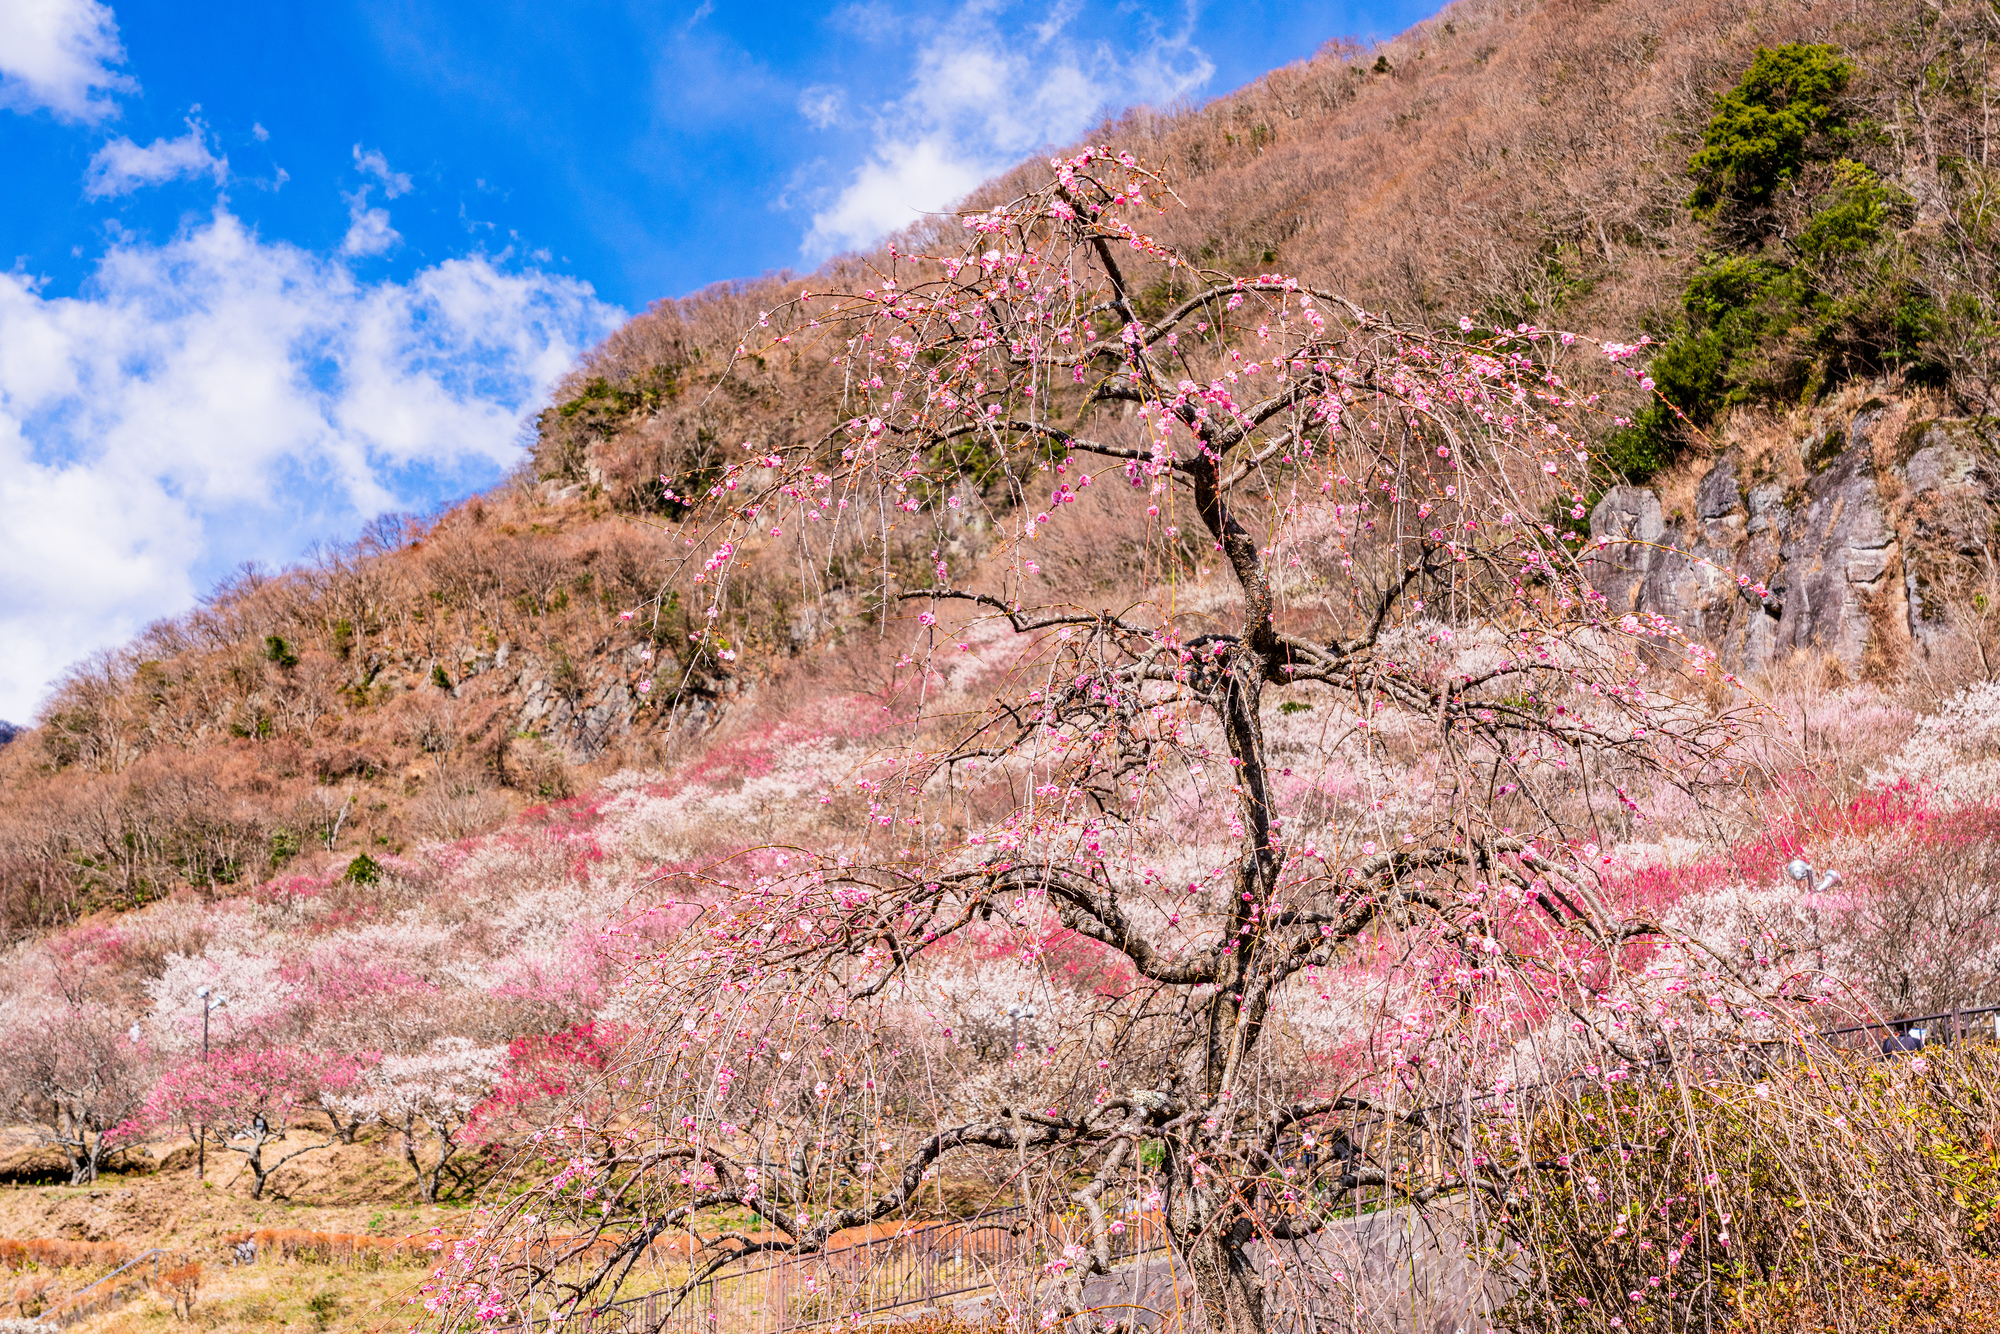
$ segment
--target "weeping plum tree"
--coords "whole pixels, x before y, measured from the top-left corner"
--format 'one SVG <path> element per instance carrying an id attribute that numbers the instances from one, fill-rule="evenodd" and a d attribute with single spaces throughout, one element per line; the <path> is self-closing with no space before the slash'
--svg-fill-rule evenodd
<path id="1" fill-rule="evenodd" d="M 815 1254 L 846 1228 L 946 1211 L 974 1179 L 1038 1206 L 1049 1320 L 1076 1313 L 1129 1218 L 1158 1217 L 1213 1328 L 1248 1334 L 1270 1322 L 1259 1243 L 1313 1235 L 1345 1190 L 1432 1195 L 1480 1184 L 1471 1168 L 1417 1184 L 1343 1138 L 1339 1119 L 1448 1081 L 1513 1079 L 1578 1030 L 1634 1055 L 1624 1020 L 1600 1003 L 1608 966 L 1658 928 L 1609 909 L 1596 842 L 1662 793 L 1696 798 L 1730 775 L 1728 680 L 1666 622 L 1607 615 L 1561 518 L 1581 515 L 1594 396 L 1571 385 L 1582 366 L 1627 354 L 1542 330 L 1407 329 L 1288 276 L 1215 273 L 1140 230 L 1169 196 L 1131 157 L 1095 149 L 1054 163 L 1040 182 L 759 319 L 739 356 L 832 359 L 845 381 L 838 426 L 806 445 L 747 444 L 674 537 L 689 554 L 675 592 L 718 617 L 747 561 L 789 562 L 811 595 L 854 594 L 859 567 L 887 571 L 871 595 L 883 633 L 906 637 L 880 747 L 828 786 L 821 844 L 755 848 L 670 887 L 688 926 L 634 980 L 648 1017 L 617 1075 L 626 1092 L 540 1135 L 533 1164 L 550 1167 L 438 1276 L 435 1305 L 451 1322 L 595 1307 L 676 1238 L 694 1237 L 698 1261 L 679 1289 L 755 1253 Z M 717 1222 L 750 1209 L 755 1230 Z"/>

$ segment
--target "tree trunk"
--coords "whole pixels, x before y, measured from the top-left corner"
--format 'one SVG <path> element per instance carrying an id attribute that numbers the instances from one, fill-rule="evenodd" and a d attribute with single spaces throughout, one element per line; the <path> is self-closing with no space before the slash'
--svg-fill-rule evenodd
<path id="1" fill-rule="evenodd" d="M 435 1177 L 427 1177 L 418 1157 L 416 1146 L 415 1118 L 411 1117 L 398 1127 L 400 1132 L 404 1159 L 415 1175 L 421 1200 L 426 1203 L 435 1203 Z"/>
<path id="2" fill-rule="evenodd" d="M 1210 1228 L 1197 1235 L 1182 1250 L 1182 1258 L 1188 1267 L 1210 1334 L 1266 1334 L 1264 1279 L 1252 1267 L 1246 1245 L 1247 1225 L 1241 1223 L 1228 1230 Z"/>
<path id="3" fill-rule="evenodd" d="M 247 1163 L 253 1175 L 253 1188 L 251 1194 L 251 1200 L 258 1200 L 262 1197 L 269 1174 L 262 1161 L 261 1143 L 247 1155 Z"/>
<path id="4" fill-rule="evenodd" d="M 332 1134 L 344 1144 L 354 1144 L 359 1128 L 368 1120 L 368 1114 L 356 1111 L 343 1120 L 337 1107 L 328 1102 L 323 1102 L 320 1106 L 321 1113 L 327 1117 Z"/>
<path id="5" fill-rule="evenodd" d="M 71 1171 L 70 1184 L 74 1186 L 95 1182 L 97 1175 L 97 1155 L 92 1152 L 87 1118 L 59 1105 L 56 1112 L 55 1139 L 69 1160 Z"/>
<path id="6" fill-rule="evenodd" d="M 1167 1144 L 1164 1211 L 1174 1255 L 1187 1269 L 1206 1323 L 1206 1334 L 1267 1334 L 1263 1280 L 1252 1267 L 1246 1248 L 1253 1233 L 1248 1219 L 1229 1220 L 1228 1197 L 1216 1198 L 1197 1186 L 1199 1149 L 1170 1139 Z"/>
<path id="7" fill-rule="evenodd" d="M 440 1194 L 442 1178 L 448 1163 L 457 1150 L 449 1131 L 434 1124 L 432 1128 L 438 1139 L 438 1157 L 430 1172 L 425 1197 L 427 1202 L 436 1202 Z"/>

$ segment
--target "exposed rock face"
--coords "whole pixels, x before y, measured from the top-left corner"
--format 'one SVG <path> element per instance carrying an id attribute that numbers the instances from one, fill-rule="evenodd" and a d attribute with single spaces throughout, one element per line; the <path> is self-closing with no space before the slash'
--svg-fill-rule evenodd
<path id="1" fill-rule="evenodd" d="M 1698 483 L 1690 513 L 1665 514 L 1658 493 L 1646 488 L 1620 485 L 1608 491 L 1590 516 L 1591 536 L 1610 540 L 1593 552 L 1593 580 L 1615 613 L 1658 612 L 1718 650 L 1725 667 L 1748 674 L 1802 649 L 1830 654 L 1854 675 L 1889 676 L 1948 628 L 1943 605 L 1992 575 L 1995 503 L 2000 497 L 2000 422 L 1914 419 L 1907 404 L 1872 400 L 1844 420 L 1824 425 L 1803 439 L 1795 466 L 1781 471 L 1765 458 L 1748 477 L 1739 451 L 1725 452 Z"/>

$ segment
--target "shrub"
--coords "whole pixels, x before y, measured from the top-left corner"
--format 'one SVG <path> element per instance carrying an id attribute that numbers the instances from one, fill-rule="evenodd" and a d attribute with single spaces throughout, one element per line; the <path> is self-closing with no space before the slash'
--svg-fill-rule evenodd
<path id="1" fill-rule="evenodd" d="M 49 1269 L 59 1269 L 117 1265 L 130 1258 L 129 1248 L 117 1243 L 102 1243 L 56 1239 L 0 1239 L 0 1265 L 17 1271 L 31 1265 Z"/>
<path id="2" fill-rule="evenodd" d="M 1929 349 L 1940 337 L 1944 320 L 1903 250 L 1898 229 L 1912 221 L 1915 201 L 1862 162 L 1845 159 L 1813 169 L 1824 180 L 1782 248 L 1720 216 L 1712 235 L 1726 246 L 1755 245 L 1712 255 L 1695 271 L 1682 295 L 1681 318 L 1648 365 L 1657 398 L 1607 438 L 1599 459 L 1607 471 L 1641 483 L 1678 457 L 1689 429 L 1703 430 L 1729 407 L 1756 402 L 1791 402 L 1859 376 L 1899 368 L 1937 379 L 1943 366 Z M 1696 212 L 1717 217 L 1725 197 L 1742 206 L 1770 204 L 1774 191 L 1806 170 L 1810 133 L 1841 122 L 1832 100 L 1853 70 L 1830 46 L 1791 46 L 1762 51 L 1708 129 L 1703 150 L 1690 162 Z"/>
<path id="3" fill-rule="evenodd" d="M 258 1260 L 285 1263 L 311 1262 L 373 1269 L 392 1264 L 421 1264 L 431 1260 L 435 1236 L 385 1237 L 307 1229 L 262 1229 L 228 1239 L 233 1242 L 253 1241 Z"/>
<path id="4" fill-rule="evenodd" d="M 176 1318 L 185 1321 L 193 1320 L 193 1312 L 200 1286 L 202 1268 L 200 1262 L 193 1261 L 162 1273 L 161 1282 L 168 1291 Z"/>
<path id="5" fill-rule="evenodd" d="M 1836 164 L 1834 182 L 1816 201 L 1816 209 L 1794 244 L 1806 262 L 1824 264 L 1861 253 L 1879 242 L 1894 226 L 1906 221 L 1914 209 L 1914 201 L 1906 192 L 1882 180 L 1872 169 L 1859 162 L 1844 160 Z"/>
<path id="6" fill-rule="evenodd" d="M 1531 1119 L 1519 1144 L 1495 1149 L 1502 1162 L 1532 1159 L 1499 1221 L 1508 1239 L 1531 1256 L 1532 1276 L 1510 1304 L 1514 1327 L 1538 1331 L 1678 1331 L 1708 1326 L 1777 1331 L 1909 1328 L 1882 1317 L 1919 1300 L 1955 1300 L 1953 1282 L 1909 1285 L 1911 1276 L 1964 1274 L 2000 1249 L 2000 1159 L 1992 1149 L 2000 1126 L 2000 1046 L 1978 1043 L 1926 1050 L 1921 1057 L 1890 1062 L 1822 1049 L 1732 1053 L 1721 1072 L 1692 1059 L 1669 1074 L 1625 1084 L 1598 1084 L 1556 1097 Z"/>
<path id="7" fill-rule="evenodd" d="M 1713 215 L 1726 204 L 1745 207 L 1765 205 L 1779 187 L 1795 177 L 1805 161 L 1813 136 L 1842 129 L 1846 120 L 1836 101 L 1855 72 L 1853 64 L 1831 45 L 1790 44 L 1760 50 L 1737 86 L 1722 96 L 1689 168 L 1697 184 L 1689 203 L 1700 214 Z"/>

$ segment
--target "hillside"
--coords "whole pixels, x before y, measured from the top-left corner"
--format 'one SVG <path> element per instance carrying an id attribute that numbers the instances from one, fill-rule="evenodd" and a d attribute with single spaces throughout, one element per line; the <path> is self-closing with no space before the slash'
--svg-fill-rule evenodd
<path id="1" fill-rule="evenodd" d="M 1463 423 L 1507 423 L 1432 476 L 1431 439 L 1383 513 L 1468 515 L 1477 468 L 1498 480 L 1466 530 L 1507 546 L 1489 586 L 1387 552 L 1330 443 L 1323 484 L 1279 444 L 1239 471 L 1256 534 L 1149 504 L 1145 411 L 1072 379 L 1029 385 L 1047 419 L 1099 436 L 1092 468 L 1028 430 L 884 473 L 860 526 L 807 558 L 779 537 L 847 510 L 875 401 L 949 361 L 951 330 L 869 384 L 806 298 L 857 290 L 899 319 L 892 279 L 958 277 L 963 228 L 935 221 L 813 274 L 746 281 L 654 306 L 585 357 L 541 413 L 530 464 L 501 488 L 278 572 L 245 571 L 186 614 L 72 670 L 31 728 L 0 747 L 0 1081 L 18 1114 L 0 1231 L 133 1245 L 170 1236 L 214 1260 L 256 1228 L 468 1231 L 478 1193 L 565 1140 L 540 1136 L 559 1107 L 594 1134 L 682 1133 L 633 1088 L 747 1089 L 714 1144 L 803 1108 L 843 1203 L 894 1152 L 998 1099 L 1020 1145 L 1022 1107 L 1108 1106 L 1170 1024 L 1119 1009 L 1139 969 L 1101 951 L 1111 928 L 986 891 L 881 1029 L 784 1039 L 785 1010 L 909 943 L 926 903 L 868 906 L 999 865 L 1019 847 L 1070 840 L 1087 890 L 1125 874 L 1136 916 L 1306 928 L 1252 896 L 1239 795 L 1267 778 L 1307 892 L 1339 892 L 1431 839 L 1469 914 L 1418 940 L 1399 905 L 1349 957 L 1316 956 L 1272 1045 L 1271 1083 L 1363 1089 L 1382 1060 L 1409 1097 L 1600 1061 L 1553 1018 L 1701 1003 L 1770 1021 L 1744 995 L 1785 992 L 1812 1024 L 2000 1003 L 1993 767 L 2000 752 L 1996 272 L 1988 145 L 1996 20 L 1968 6 L 1465 0 L 1379 48 L 1336 47 L 1200 109 L 1128 114 L 1093 137 L 1157 169 L 1174 194 L 1146 223 L 1207 270 L 1298 275 L 1402 323 L 1370 326 L 1400 373 L 1464 332 L 1479 376 L 1530 375 Z M 1087 634 L 1162 656 L 1153 684 L 1201 679 L 1253 602 L 1240 571 L 1289 558 L 1242 639 L 1335 644 L 1375 606 L 1369 689 L 1406 689 L 1400 719 L 1304 652 L 1253 679 L 1271 691 L 1246 762 L 1233 733 L 1117 690 Z M 1561 860 L 1609 906 L 1687 933 L 1717 964 L 1688 997 L 1648 942 L 1627 1000 L 1593 940 L 1562 942 L 1550 994 L 1511 1012 L 1489 957 L 1526 946 Z M 743 1044 L 676 1065 L 712 1017 L 676 986 L 753 991 L 716 962 L 763 952 L 780 995 Z M 1217 316 L 1177 339 L 1182 399 L 1223 404 L 1270 329 Z M 1134 245 L 1130 309 L 1083 309 L 1073 341 L 1106 343 L 1174 310 L 1199 279 Z M 1356 450 L 1389 449 L 1385 383 L 1300 359 Z M 1027 1197 L 1010 1160 L 910 1177 L 953 1215 Z M 263 1180 L 249 1165 L 273 1099 L 317 1152 Z M 227 1178 L 186 1188 L 191 1126 L 234 1117 Z M 277 1296 L 227 1289 L 226 1327 L 263 1328 L 307 1299 L 303 1276 Z M 1021 764 L 960 728 L 1057 725 L 1073 730 Z M 1465 761 L 1463 738 L 1510 711 L 1541 730 L 1532 744 Z M 1563 628 L 1539 648 L 1573 677 L 1502 691 L 1545 615 Z M 967 201 L 985 211 L 1044 187 L 1057 167 L 1029 162 Z M 1792 892 L 1781 867 L 1804 856 L 1843 875 Z M 1520 868 L 1503 905 L 1499 854 L 1471 861 L 1474 825 Z M 1057 609 L 1042 641 L 1014 634 L 1023 606 Z M 997 307 L 1021 268 L 965 287 Z M 1097 777 L 1056 779 L 1129 735 Z M 754 928 L 711 937 L 726 897 Z M 1277 281 L 1270 309 L 1317 329 Z M 1516 410 L 1538 433 L 1507 455 Z M 1422 977 L 1393 974 L 1399 938 Z M 859 858 L 876 889 L 842 882 Z"/>
<path id="2" fill-rule="evenodd" d="M 1374 51 L 1337 47 L 1193 112 L 1132 114 L 1101 132 L 1166 172 L 1177 199 L 1158 219 L 1161 237 L 1226 268 L 1283 268 L 1409 318 L 1556 323 L 1604 340 L 1644 331 L 1709 359 L 1704 379 L 1662 380 L 1666 409 L 1644 411 L 1626 381 L 1607 378 L 1636 423 L 1607 441 L 1605 483 L 1648 480 L 1690 494 L 1709 457 L 1738 438 L 1801 439 L 1815 428 L 1794 403 L 1855 379 L 1934 398 L 1923 418 L 1989 412 L 1994 236 L 1982 210 L 1985 151 L 1978 15 L 1898 6 L 1460 4 Z M 626 764 L 652 764 L 714 717 L 717 707 L 837 629 L 774 582 L 731 609 L 731 660 L 690 654 L 685 610 L 661 597 L 682 505 L 662 498 L 659 478 L 695 493 L 740 444 L 809 439 L 827 429 L 838 390 L 821 354 L 799 350 L 785 363 L 731 357 L 744 330 L 789 295 L 879 267 L 880 256 L 841 260 L 811 280 L 763 279 L 659 304 L 589 354 L 542 417 L 533 481 L 519 481 L 416 527 L 389 522 L 351 549 L 277 576 L 250 575 L 216 590 L 205 607 L 73 671 L 29 734 L 0 753 L 0 917 L 16 931 L 150 898 L 176 885 L 246 885 L 278 868 L 465 834 Z M 1788 189 L 1702 218 L 1689 208 L 1689 164 L 1715 102 L 1761 46 L 1834 42 L 1853 62 L 1837 118 L 1801 149 Z M 1764 264 L 1809 220 L 1848 153 L 1900 193 L 1812 279 L 1842 299 L 1807 320 L 1752 292 L 1743 313 L 1692 319 L 1683 289 L 1718 262 Z M 1858 666 L 1867 653 L 1831 629 L 1787 640 Z M 1922 327 L 1883 341 L 1871 320 L 1898 301 Z M 898 577 L 891 552 L 867 593 L 855 582 L 848 615 Z M 1029 166 L 968 201 L 974 207 L 1002 198 L 1039 170 Z M 1671 409 L 1697 430 L 1663 429 L 1658 412 Z M 1164 278 L 1148 300 L 1168 301 L 1178 279 Z M 616 616 L 645 608 L 642 635 Z"/>

